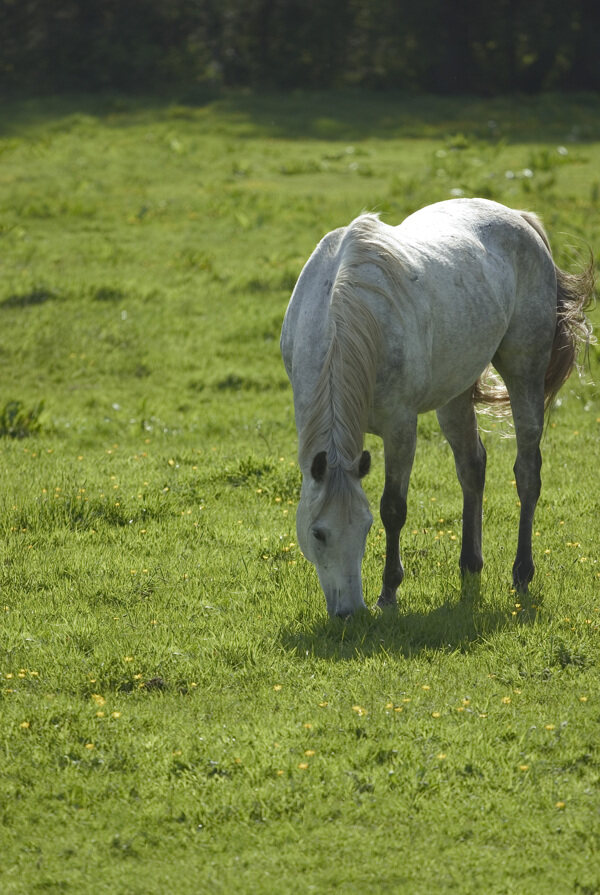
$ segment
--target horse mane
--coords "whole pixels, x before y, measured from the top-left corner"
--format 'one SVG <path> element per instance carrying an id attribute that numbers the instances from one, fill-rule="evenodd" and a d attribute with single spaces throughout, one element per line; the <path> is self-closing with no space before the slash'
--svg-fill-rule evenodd
<path id="1" fill-rule="evenodd" d="M 311 412 L 303 425 L 300 442 L 300 463 L 309 467 L 317 452 L 326 451 L 329 471 L 327 494 L 343 492 L 347 474 L 355 471 L 363 448 L 363 435 L 366 430 L 369 409 L 373 396 L 381 336 L 380 327 L 366 300 L 366 295 L 376 293 L 389 295 L 398 276 L 398 250 L 375 214 L 362 214 L 347 227 L 339 249 L 339 265 L 331 293 L 327 327 L 327 349 L 312 400 Z"/>

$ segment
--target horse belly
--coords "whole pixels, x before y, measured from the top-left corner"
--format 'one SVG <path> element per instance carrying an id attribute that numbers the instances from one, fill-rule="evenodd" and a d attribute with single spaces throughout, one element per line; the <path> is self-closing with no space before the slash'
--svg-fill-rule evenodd
<path id="1" fill-rule="evenodd" d="M 472 386 L 490 363 L 506 332 L 508 321 L 503 314 L 491 313 L 478 320 L 474 317 L 458 317 L 455 323 L 434 334 L 430 359 L 430 379 L 428 388 L 423 396 L 424 406 L 419 411 L 436 409 Z"/>
<path id="2" fill-rule="evenodd" d="M 512 265 L 502 264 L 502 271 L 485 272 L 480 264 L 474 263 L 464 269 L 440 270 L 425 279 L 411 302 L 411 313 L 401 312 L 393 323 L 385 327 L 387 357 L 397 359 L 378 378 L 379 400 L 386 402 L 383 392 L 392 393 L 412 411 L 419 413 L 439 408 L 474 384 L 491 361 L 508 327 L 515 305 L 515 277 Z"/>

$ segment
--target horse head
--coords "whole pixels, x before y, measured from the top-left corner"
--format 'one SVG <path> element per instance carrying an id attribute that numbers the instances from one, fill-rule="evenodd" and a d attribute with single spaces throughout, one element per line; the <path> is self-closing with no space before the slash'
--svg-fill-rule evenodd
<path id="1" fill-rule="evenodd" d="M 326 451 L 320 451 L 313 459 L 309 470 L 305 471 L 297 514 L 297 532 L 298 542 L 305 557 L 314 564 L 325 596 L 329 615 L 347 617 L 360 608 L 365 608 L 362 589 L 361 567 L 367 535 L 373 521 L 366 496 L 360 482 L 370 467 L 370 454 L 365 450 L 351 470 L 345 470 L 340 464 L 329 465 Z"/>

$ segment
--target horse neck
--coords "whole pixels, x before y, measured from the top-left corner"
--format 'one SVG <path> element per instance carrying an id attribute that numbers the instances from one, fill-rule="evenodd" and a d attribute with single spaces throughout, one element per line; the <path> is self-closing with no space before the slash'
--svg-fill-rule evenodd
<path id="1" fill-rule="evenodd" d="M 328 343 L 321 371 L 311 400 L 310 409 L 300 437 L 300 453 L 301 465 L 309 465 L 316 454 L 324 449 L 327 453 L 329 466 L 348 471 L 354 467 L 362 451 L 364 435 L 375 382 L 379 328 L 372 313 L 351 284 L 350 278 L 337 274 L 328 316 Z"/>

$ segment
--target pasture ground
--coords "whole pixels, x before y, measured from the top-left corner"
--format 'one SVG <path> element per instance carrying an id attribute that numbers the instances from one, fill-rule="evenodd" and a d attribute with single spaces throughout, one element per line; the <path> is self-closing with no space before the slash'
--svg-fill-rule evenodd
<path id="1" fill-rule="evenodd" d="M 379 210 L 388 223 L 449 195 L 484 195 L 543 215 L 560 266 L 572 268 L 588 244 L 600 248 L 600 102 L 593 96 L 484 101 L 339 94 L 262 97 L 236 95 L 176 104 L 107 97 L 15 103 L 5 108 L 0 129 L 0 615 L 0 891 L 5 895 L 52 893 L 350 892 L 354 893 L 600 893 L 600 486 L 600 352 L 592 346 L 588 372 L 567 382 L 543 440 L 543 490 L 535 522 L 537 575 L 529 597 L 521 600 L 509 587 L 518 509 L 513 477 L 514 444 L 492 420 L 485 423 L 488 460 L 484 529 L 485 566 L 479 591 L 461 592 L 458 563 L 461 504 L 451 456 L 432 415 L 422 417 L 403 545 L 407 573 L 397 614 L 368 613 L 347 623 L 328 620 L 316 577 L 296 546 L 294 515 L 300 485 L 290 391 L 277 349 L 281 320 L 296 277 L 320 236 L 366 209 Z M 376 509 L 383 482 L 381 444 L 368 437 L 374 463 L 365 485 L 376 516 L 363 566 L 367 601 L 372 606 L 378 594 L 385 545 Z"/>

